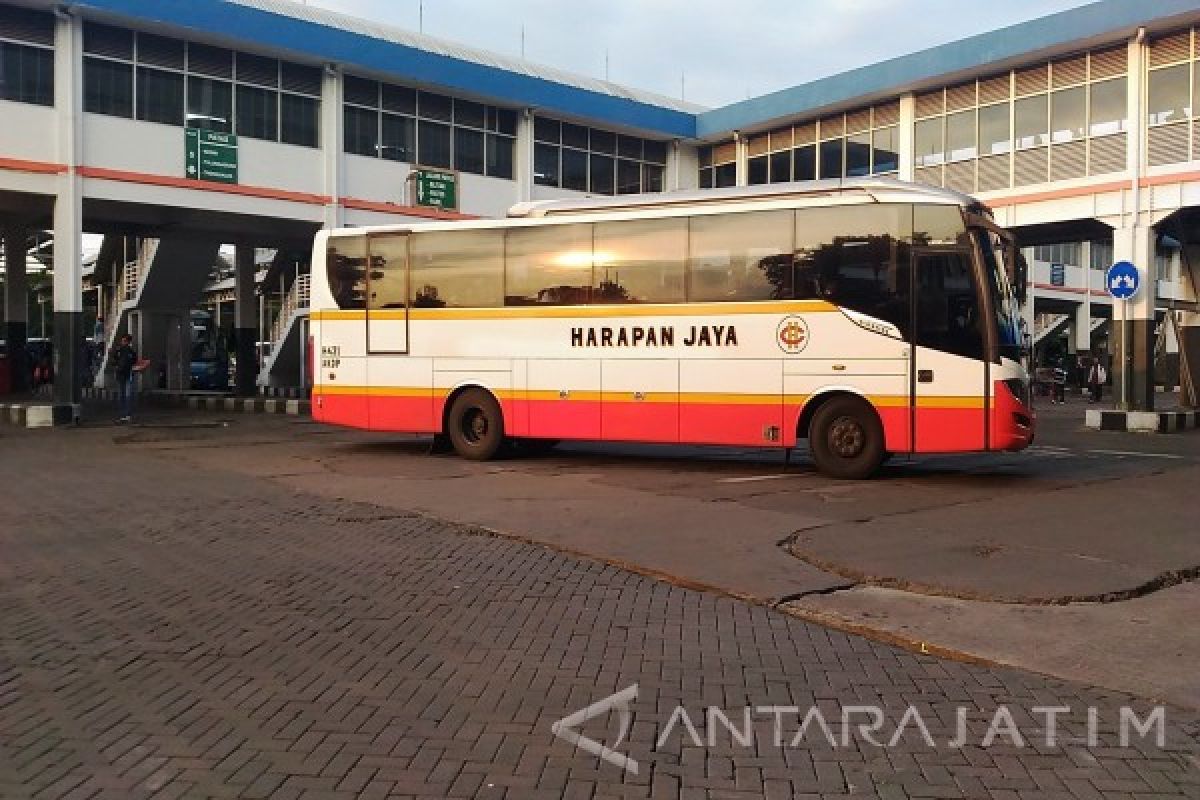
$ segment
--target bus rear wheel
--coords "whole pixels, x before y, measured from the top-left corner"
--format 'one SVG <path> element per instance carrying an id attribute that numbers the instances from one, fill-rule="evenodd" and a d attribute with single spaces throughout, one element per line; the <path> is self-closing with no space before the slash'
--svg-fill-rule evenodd
<path id="1" fill-rule="evenodd" d="M 502 411 L 494 396 L 482 389 L 469 389 L 458 396 L 451 405 L 447 420 L 447 434 L 456 453 L 462 457 L 472 460 L 485 461 L 495 458 L 505 441 Z"/>
<path id="2" fill-rule="evenodd" d="M 837 397 L 822 405 L 814 415 L 809 433 L 809 446 L 814 462 L 821 473 L 837 479 L 858 480 L 867 478 L 874 474 L 882 464 L 886 456 L 882 426 L 874 410 L 863 400 L 852 397 Z"/>

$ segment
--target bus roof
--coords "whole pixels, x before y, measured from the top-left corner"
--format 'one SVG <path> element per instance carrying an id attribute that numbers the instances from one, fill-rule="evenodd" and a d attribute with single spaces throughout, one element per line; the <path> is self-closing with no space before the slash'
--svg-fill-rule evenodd
<path id="1" fill-rule="evenodd" d="M 823 198 L 840 204 L 899 203 L 921 202 L 938 205 L 955 205 L 971 211 L 985 210 L 985 206 L 973 197 L 951 190 L 887 178 L 863 178 L 783 183 L 746 187 L 680 191 L 612 197 L 587 197 L 519 203 L 511 208 L 505 218 L 424 222 L 383 226 L 371 226 L 321 232 L 325 235 L 358 235 L 480 228 L 493 228 L 537 224 L 538 220 L 554 217 L 556 222 L 568 222 L 569 218 L 608 215 L 623 219 L 640 211 L 658 211 L 664 216 L 677 216 L 691 209 L 703 214 L 734 210 L 787 208 L 790 200 L 806 205 L 819 205 Z"/>
<path id="2" fill-rule="evenodd" d="M 879 195 L 890 194 L 889 200 L 896 201 L 898 193 L 914 200 L 971 207 L 981 205 L 973 197 L 948 189 L 901 181 L 893 178 L 853 178 L 810 181 L 636 195 L 574 198 L 526 202 L 514 205 L 508 212 L 509 218 L 531 218 L 565 214 L 608 213 L 618 211 L 668 207 L 747 202 L 860 194 L 869 201 L 880 201 Z"/>

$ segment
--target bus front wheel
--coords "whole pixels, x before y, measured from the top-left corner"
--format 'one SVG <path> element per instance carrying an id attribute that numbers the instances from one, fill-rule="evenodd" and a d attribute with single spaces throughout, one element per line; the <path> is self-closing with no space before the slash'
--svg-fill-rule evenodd
<path id="1" fill-rule="evenodd" d="M 447 431 L 452 445 L 457 454 L 464 458 L 482 461 L 493 459 L 504 444 L 504 428 L 501 408 L 493 395 L 481 389 L 468 389 L 455 399 L 448 414 Z"/>
<path id="2" fill-rule="evenodd" d="M 858 398 L 846 396 L 832 399 L 819 408 L 813 418 L 809 433 L 809 445 L 813 460 L 821 473 L 837 479 L 856 480 L 868 478 L 876 472 L 885 459 L 884 434 L 878 416 L 866 402 Z"/>

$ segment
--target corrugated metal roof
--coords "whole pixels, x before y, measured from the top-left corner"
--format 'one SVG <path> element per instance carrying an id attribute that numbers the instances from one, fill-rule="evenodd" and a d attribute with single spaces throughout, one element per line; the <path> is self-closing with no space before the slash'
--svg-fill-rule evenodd
<path id="1" fill-rule="evenodd" d="M 419 50 L 612 96 L 688 113 L 704 112 L 707 107 L 662 95 L 593 78 L 481 49 L 471 47 L 392 26 L 287 0 L 223 0 L 226 2 L 299 19 L 316 24 Z"/>

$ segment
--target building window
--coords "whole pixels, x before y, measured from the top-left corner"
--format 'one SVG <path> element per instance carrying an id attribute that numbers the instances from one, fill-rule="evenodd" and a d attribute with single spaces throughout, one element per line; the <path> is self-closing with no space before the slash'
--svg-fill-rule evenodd
<path id="1" fill-rule="evenodd" d="M 667 152 L 665 143 L 633 137 L 544 117 L 534 117 L 535 154 L 534 181 L 540 185 L 601 194 L 627 194 L 661 190 Z"/>
<path id="2" fill-rule="evenodd" d="M 145 121 L 180 126 L 184 124 L 184 74 L 141 67 L 137 71 L 137 119 Z"/>
<path id="3" fill-rule="evenodd" d="M 1091 84 L 1090 89 L 1090 135 L 1099 136 L 1122 132 L 1128 129 L 1127 102 L 1127 80 L 1124 77 Z"/>
<path id="4" fill-rule="evenodd" d="M 318 147 L 322 69 L 250 54 L 87 22 L 84 28 L 84 65 L 85 111 L 160 123 L 219 131 L 257 139 L 314 148 Z"/>
<path id="5" fill-rule="evenodd" d="M 899 168 L 899 135 L 897 125 L 874 130 L 872 136 L 872 173 L 881 174 L 896 172 Z"/>
<path id="6" fill-rule="evenodd" d="M 1008 104 L 1004 103 L 981 107 L 978 112 L 979 150 L 980 154 L 985 156 L 1003 154 L 1011 151 L 1011 142 L 1009 125 L 1010 119 L 1010 113 Z"/>
<path id="7" fill-rule="evenodd" d="M 1084 138 L 1086 131 L 1086 88 L 1081 86 L 1075 88 L 1054 92 L 1050 94 L 1051 110 L 1051 141 L 1057 143 L 1066 142 Z"/>
<path id="8" fill-rule="evenodd" d="M 1047 103 L 1047 96 L 1043 94 L 1017 100 L 1014 107 L 1015 136 L 1017 149 L 1027 149 L 1049 144 L 1049 127 Z"/>
<path id="9" fill-rule="evenodd" d="M 54 105 L 54 50 L 0 41 L 0 99 L 23 103 L 50 106 Z"/>
<path id="10" fill-rule="evenodd" d="M 133 68 L 131 64 L 98 59 L 86 58 L 85 62 L 84 79 L 84 110 L 88 112 L 128 118 L 133 117 Z"/>
<path id="11" fill-rule="evenodd" d="M 319 113 L 320 101 L 316 98 L 284 93 L 280 97 L 280 139 L 282 143 L 312 148 L 319 147 Z"/>
<path id="12" fill-rule="evenodd" d="M 46 106 L 54 106 L 54 17 L 50 14 L 7 5 L 0 7 L 0 99 L 15 102 Z"/>
<path id="13" fill-rule="evenodd" d="M 943 117 L 937 117 L 916 121 L 914 142 L 915 150 L 915 163 L 917 167 L 940 165 L 944 160 Z"/>
<path id="14" fill-rule="evenodd" d="M 279 121 L 278 94 L 272 91 L 251 86 L 239 85 L 237 89 L 237 110 L 236 127 L 238 135 L 253 138 L 275 142 L 279 136 Z"/>
<path id="15" fill-rule="evenodd" d="M 1171 67 L 1151 71 L 1149 75 L 1148 92 L 1148 123 L 1153 126 L 1186 120 L 1190 115 L 1190 68 L 1186 63 Z"/>
<path id="16" fill-rule="evenodd" d="M 348 75 L 344 79 L 344 91 L 346 128 L 344 149 L 348 153 L 502 178 L 512 180 L 516 122 L 515 112 L 436 94 Z"/>
<path id="17" fill-rule="evenodd" d="M 375 112 L 346 105 L 344 113 L 344 148 L 347 153 L 366 156 L 376 157 L 380 156 L 379 137 L 379 118 Z"/>

